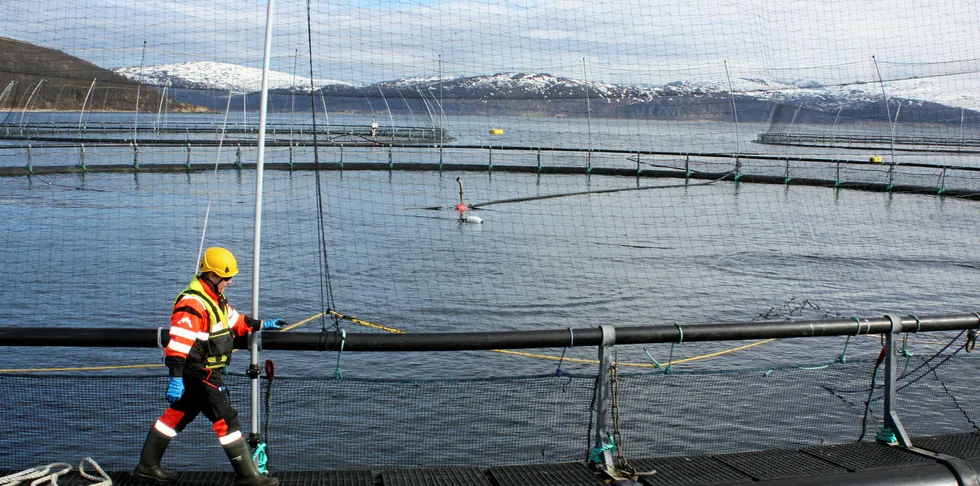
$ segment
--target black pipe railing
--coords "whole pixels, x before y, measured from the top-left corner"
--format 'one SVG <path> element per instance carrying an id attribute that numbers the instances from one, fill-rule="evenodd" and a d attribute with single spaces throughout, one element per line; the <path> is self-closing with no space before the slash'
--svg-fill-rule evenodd
<path id="1" fill-rule="evenodd" d="M 389 334 L 336 332 L 263 332 L 261 338 L 261 348 L 269 350 L 336 351 L 343 345 L 343 351 L 450 351 L 506 349 L 554 348 L 574 346 L 598 346 L 604 343 L 600 328 L 567 328 L 559 330 L 437 333 L 407 333 Z M 965 314 L 920 317 L 902 316 L 900 327 L 893 330 L 891 321 L 885 317 L 820 320 L 805 320 L 679 325 L 632 326 L 615 328 L 615 345 L 683 342 L 816 337 L 879 334 L 898 332 L 907 333 L 979 329 L 980 313 Z M 140 348 L 166 346 L 169 338 L 167 329 L 96 328 L 0 327 L 0 346 L 111 347 L 131 347 Z M 247 337 L 235 339 L 236 348 L 248 348 Z"/>
<path id="2" fill-rule="evenodd" d="M 920 194 L 937 194 L 971 200 L 980 200 L 980 192 L 973 189 L 961 189 L 903 184 L 893 184 L 813 178 L 794 178 L 789 183 L 784 175 L 741 174 L 737 180 L 748 183 L 825 187 L 873 192 Z M 591 167 L 543 167 L 507 165 L 494 165 L 491 170 L 498 172 L 541 174 L 582 174 L 652 178 L 680 178 L 716 181 L 727 181 L 736 180 L 735 172 L 693 172 L 686 174 L 681 170 L 664 170 Z M 137 167 L 132 165 L 90 165 L 84 168 L 79 165 L 57 166 L 0 167 L 0 177 L 18 177 L 35 175 L 101 173 L 151 173 L 208 172 L 215 170 L 215 164 L 148 164 Z M 282 171 L 309 170 L 391 171 L 393 166 L 383 163 L 323 163 L 319 164 L 307 163 L 265 163 L 265 169 Z M 395 166 L 399 171 L 467 171 L 480 172 L 488 170 L 488 165 L 471 164 L 400 163 Z M 224 163 L 218 165 L 218 169 L 253 169 L 255 164 L 242 164 Z M 952 171 L 980 171 L 980 168 L 948 167 Z M 929 164 L 903 164 L 907 167 L 924 167 Z"/>

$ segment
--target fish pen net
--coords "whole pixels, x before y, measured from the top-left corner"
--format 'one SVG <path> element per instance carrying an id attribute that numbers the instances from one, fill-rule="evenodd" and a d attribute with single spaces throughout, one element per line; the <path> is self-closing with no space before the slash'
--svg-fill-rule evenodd
<path id="1" fill-rule="evenodd" d="M 234 252 L 242 269 L 226 296 L 241 312 L 285 319 L 294 331 L 419 332 L 550 330 L 600 326 L 697 325 L 717 323 L 973 312 L 980 280 L 975 248 L 980 172 L 976 151 L 978 70 L 971 22 L 945 22 L 943 15 L 977 19 L 968 6 L 834 1 L 787 9 L 756 1 L 686 0 L 665 5 L 604 1 L 579 4 L 372 2 L 353 4 L 281 1 L 274 6 L 265 139 L 259 129 L 266 4 L 225 1 L 83 5 L 51 0 L 18 5 L 0 23 L 0 280 L 0 321 L 6 327 L 39 326 L 63 329 L 167 328 L 174 298 L 194 275 L 202 248 L 219 245 Z M 448 353 L 313 353 L 266 351 L 283 372 L 256 406 L 245 401 L 244 356 L 233 360 L 230 379 L 240 412 L 267 405 L 269 445 L 278 468 L 400 466 L 573 461 L 587 454 L 596 349 L 572 345 L 566 349 Z M 680 343 L 618 347 L 623 450 L 633 457 L 720 452 L 855 440 L 865 413 L 880 420 L 881 406 L 870 385 L 878 337 Z M 0 468 L 17 468 L 73 450 L 62 434 L 69 429 L 111 468 L 128 468 L 148 423 L 161 412 L 165 370 L 156 351 L 134 348 L 4 348 L 0 379 L 11 433 L 0 434 Z M 975 362 L 959 355 L 903 392 L 930 409 L 909 409 L 911 431 L 922 435 L 976 428 L 966 378 Z M 223 462 L 207 427 L 196 424 L 169 455 L 181 468 L 208 468 Z M 903 36 L 882 36 L 844 27 L 850 18 L 890 19 Z M 921 342 L 909 367 L 939 353 L 952 334 Z M 118 397 L 112 422 L 98 420 L 106 396 Z M 256 224 L 259 159 L 263 161 L 260 229 Z"/>
<path id="2" fill-rule="evenodd" d="M 375 469 L 581 462 L 589 456 L 595 374 L 548 374 L 457 379 L 401 379 L 306 377 L 263 378 L 261 387 L 262 429 L 271 471 Z M 842 361 L 797 363 L 766 367 L 664 372 L 660 370 L 618 372 L 613 417 L 617 452 L 629 459 L 693 456 L 873 441 L 881 426 L 881 375 L 871 389 L 875 360 L 851 359 Z M 166 379 L 159 376 L 86 376 L 64 373 L 0 375 L 0 386 L 5 398 L 0 408 L 8 418 L 0 442 L 0 463 L 4 469 L 17 470 L 62 460 L 74 453 L 95 458 L 107 471 L 129 470 L 134 466 L 145 431 L 161 412 Z M 978 397 L 968 378 L 978 371 L 975 357 L 951 353 L 912 356 L 899 382 L 898 405 L 907 431 L 914 438 L 976 430 Z M 164 464 L 176 470 L 223 470 L 226 462 L 209 425 L 203 420 L 188 427 L 169 447 Z M 248 415 L 247 376 L 236 374 L 226 377 L 233 399 L 240 401 L 239 412 Z M 350 375 L 359 372 L 354 355 L 343 365 Z M 112 408 L 106 409 L 106 397 L 112 397 Z"/>

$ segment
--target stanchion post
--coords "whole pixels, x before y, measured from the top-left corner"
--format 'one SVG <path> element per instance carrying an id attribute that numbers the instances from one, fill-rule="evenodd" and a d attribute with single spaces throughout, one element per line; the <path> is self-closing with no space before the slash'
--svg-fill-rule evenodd
<path id="1" fill-rule="evenodd" d="M 910 447 L 912 444 L 902 424 L 895 407 L 897 372 L 897 363 L 895 358 L 897 350 L 896 346 L 899 341 L 898 337 L 902 330 L 902 317 L 890 314 L 886 316 L 891 322 L 891 329 L 886 338 L 885 384 L 883 420 L 883 426 L 893 432 L 898 443 L 904 447 Z"/>
<path id="2" fill-rule="evenodd" d="M 590 462 L 596 463 L 600 462 L 608 470 L 614 467 L 612 451 L 615 446 L 609 433 L 607 425 L 607 418 L 609 414 L 611 398 L 611 370 L 613 359 L 614 347 L 616 339 L 615 327 L 607 325 L 601 325 L 602 337 L 602 343 L 599 348 L 599 367 L 594 400 L 596 401 L 595 414 L 595 427 L 592 453 L 589 458 Z"/>

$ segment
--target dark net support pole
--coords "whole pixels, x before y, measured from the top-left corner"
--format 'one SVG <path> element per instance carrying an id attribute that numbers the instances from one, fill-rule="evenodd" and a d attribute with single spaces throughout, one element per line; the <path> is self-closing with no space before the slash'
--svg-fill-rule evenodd
<path id="1" fill-rule="evenodd" d="M 683 342 L 693 342 L 831 336 L 875 335 L 892 333 L 892 321 L 884 317 L 860 318 L 860 324 L 852 319 L 643 326 L 615 328 L 617 345 L 679 342 L 683 334 Z M 560 348 L 570 346 L 599 346 L 604 342 L 600 328 L 590 327 L 570 330 L 491 332 L 380 334 L 346 332 L 344 341 L 344 352 L 357 351 L 447 351 L 542 348 Z M 1 327 L 0 332 L 0 346 L 109 347 L 155 348 L 159 346 L 157 329 L 52 327 Z M 341 344 L 340 332 L 301 332 L 291 331 L 263 333 L 261 347 L 272 350 L 322 351 L 339 351 Z M 921 317 L 920 319 L 905 316 L 896 332 L 960 331 L 979 328 L 980 320 L 977 313 Z M 235 340 L 236 348 L 247 349 L 247 339 L 241 338 Z M 163 329 L 162 344 L 166 345 L 168 334 Z"/>

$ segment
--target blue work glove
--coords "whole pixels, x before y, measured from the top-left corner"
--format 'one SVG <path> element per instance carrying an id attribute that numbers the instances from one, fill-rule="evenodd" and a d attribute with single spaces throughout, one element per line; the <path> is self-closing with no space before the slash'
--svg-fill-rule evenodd
<path id="1" fill-rule="evenodd" d="M 284 320 L 280 319 L 269 319 L 261 321 L 261 330 L 278 330 L 287 324 Z"/>
<path id="2" fill-rule="evenodd" d="M 166 399 L 171 405 L 181 398 L 184 392 L 184 386 L 182 378 L 178 377 L 171 377 L 166 393 Z"/>

